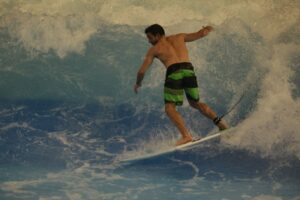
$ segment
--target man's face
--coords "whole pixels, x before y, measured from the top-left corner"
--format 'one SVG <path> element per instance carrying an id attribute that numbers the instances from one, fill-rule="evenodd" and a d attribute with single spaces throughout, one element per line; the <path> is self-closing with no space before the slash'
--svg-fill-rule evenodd
<path id="1" fill-rule="evenodd" d="M 149 33 L 145 34 L 147 35 L 148 41 L 150 43 L 153 45 L 155 45 L 159 40 L 160 36 L 158 35 L 154 36 L 153 34 Z"/>

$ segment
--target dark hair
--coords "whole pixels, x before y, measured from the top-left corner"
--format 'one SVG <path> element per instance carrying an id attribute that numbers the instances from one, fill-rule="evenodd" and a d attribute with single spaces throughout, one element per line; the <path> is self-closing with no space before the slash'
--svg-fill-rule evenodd
<path id="1" fill-rule="evenodd" d="M 155 36 L 158 35 L 165 35 L 165 32 L 162 26 L 158 24 L 154 24 L 150 26 L 145 29 L 145 34 L 150 33 Z"/>

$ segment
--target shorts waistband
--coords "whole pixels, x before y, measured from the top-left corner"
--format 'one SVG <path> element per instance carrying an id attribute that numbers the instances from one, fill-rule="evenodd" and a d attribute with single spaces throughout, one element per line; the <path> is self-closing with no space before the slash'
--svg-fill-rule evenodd
<path id="1" fill-rule="evenodd" d="M 193 65 L 189 62 L 184 62 L 180 63 L 176 63 L 171 65 L 167 68 L 166 77 L 167 77 L 174 72 L 179 70 L 182 69 L 187 69 L 194 70 L 194 69 Z"/>

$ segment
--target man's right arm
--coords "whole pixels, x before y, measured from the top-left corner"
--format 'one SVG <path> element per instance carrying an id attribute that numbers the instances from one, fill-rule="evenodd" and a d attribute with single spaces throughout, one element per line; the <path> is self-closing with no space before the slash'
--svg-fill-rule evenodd
<path id="1" fill-rule="evenodd" d="M 199 39 L 203 37 L 204 37 L 210 33 L 208 32 L 210 32 L 214 29 L 210 26 L 205 26 L 207 27 L 204 27 L 200 30 L 196 32 L 192 33 L 184 34 L 184 38 L 185 42 L 191 42 Z"/>
<path id="2" fill-rule="evenodd" d="M 135 83 L 134 90 L 136 94 L 138 92 L 138 88 L 141 87 L 141 84 L 144 77 L 144 75 L 147 70 L 152 63 L 154 58 L 154 51 L 152 47 L 147 53 L 145 57 L 142 65 L 139 70 L 137 74 L 136 85 Z"/>

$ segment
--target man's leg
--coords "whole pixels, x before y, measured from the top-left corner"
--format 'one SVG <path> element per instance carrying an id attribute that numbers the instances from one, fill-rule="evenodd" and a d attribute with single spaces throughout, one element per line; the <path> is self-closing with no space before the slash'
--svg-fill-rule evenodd
<path id="1" fill-rule="evenodd" d="M 200 111 L 203 115 L 212 120 L 215 120 L 217 117 L 216 113 L 206 104 L 202 102 L 198 102 L 191 100 L 189 100 L 189 104 L 194 108 Z M 228 128 L 228 125 L 223 121 L 225 120 L 222 120 L 216 123 L 216 124 L 220 130 L 223 130 Z"/>
<path id="2" fill-rule="evenodd" d="M 185 126 L 184 121 L 180 114 L 179 113 L 176 109 L 176 108 L 175 104 L 171 103 L 166 103 L 165 106 L 165 111 L 167 115 L 168 115 L 172 122 L 173 122 L 180 132 L 182 136 L 182 138 L 181 139 L 177 141 L 176 145 L 179 145 L 184 144 L 188 142 L 192 141 L 192 137 L 189 133 L 186 127 Z"/>

